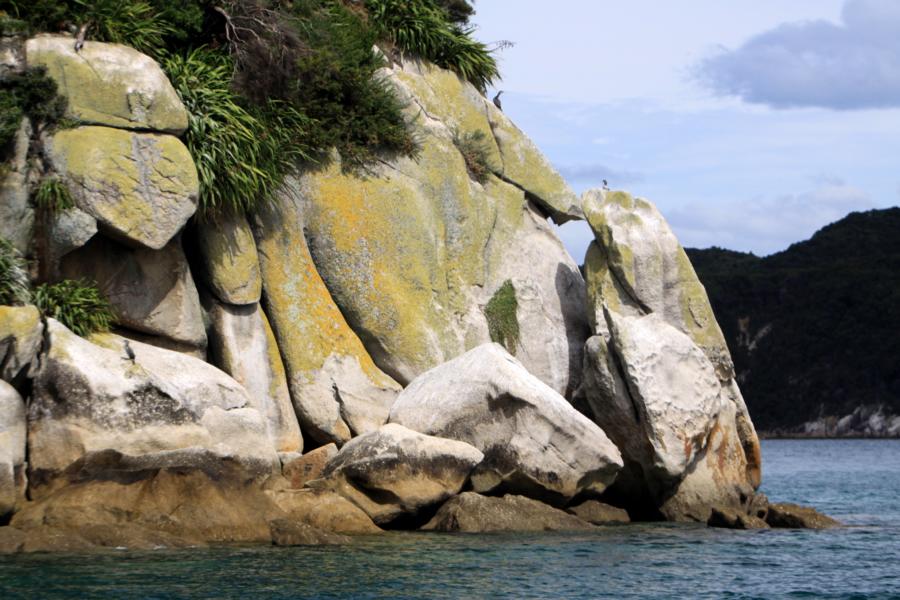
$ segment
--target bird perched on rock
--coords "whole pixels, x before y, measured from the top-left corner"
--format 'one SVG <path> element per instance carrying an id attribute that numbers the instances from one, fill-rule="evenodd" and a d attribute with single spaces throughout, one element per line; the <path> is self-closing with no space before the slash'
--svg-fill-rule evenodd
<path id="1" fill-rule="evenodd" d="M 501 94 L 504 93 L 501 89 L 493 98 L 493 103 L 496 107 L 502 111 L 502 107 L 500 99 Z"/>
<path id="2" fill-rule="evenodd" d="M 608 183 L 606 179 L 603 179 L 602 181 L 604 191 L 605 190 L 609 190 Z"/>
<path id="3" fill-rule="evenodd" d="M 124 344 L 124 349 L 125 355 L 127 359 L 134 363 L 136 357 L 134 352 L 130 345 L 129 341 L 125 339 Z"/>
<path id="4" fill-rule="evenodd" d="M 83 48 L 85 41 L 87 31 L 90 26 L 90 22 L 86 22 L 79 27 L 76 35 L 76 39 L 74 47 L 74 50 L 77 54 Z"/>

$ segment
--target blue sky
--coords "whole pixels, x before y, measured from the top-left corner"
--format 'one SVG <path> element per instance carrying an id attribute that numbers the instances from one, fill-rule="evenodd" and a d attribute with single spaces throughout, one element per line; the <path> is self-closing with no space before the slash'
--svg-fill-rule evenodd
<path id="1" fill-rule="evenodd" d="M 678 2 L 587 0 L 477 0 L 475 20 L 480 40 L 490 43 L 508 39 L 516 44 L 499 52 L 505 112 L 532 137 L 578 192 L 598 186 L 605 177 L 613 189 L 625 189 L 655 202 L 686 246 L 718 246 L 764 254 L 779 251 L 851 211 L 898 205 L 900 193 L 900 0 L 682 0 Z M 582 222 L 564 225 L 559 234 L 579 262 L 592 235 Z"/>

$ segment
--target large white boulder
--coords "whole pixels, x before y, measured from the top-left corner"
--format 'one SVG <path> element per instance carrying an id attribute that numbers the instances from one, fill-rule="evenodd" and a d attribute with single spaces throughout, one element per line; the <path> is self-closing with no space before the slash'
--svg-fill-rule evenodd
<path id="1" fill-rule="evenodd" d="M 263 473 L 278 469 L 279 463 L 275 448 L 269 437 L 266 416 L 256 409 L 246 390 L 226 374 L 201 360 L 134 341 L 129 342 L 136 359 L 128 359 L 124 338 L 111 334 L 95 335 L 92 342 L 77 336 L 55 320 L 47 319 L 48 349 L 36 379 L 28 414 L 29 461 L 33 494 L 86 455 L 108 450 L 140 458 L 150 466 L 157 457 L 168 466 L 178 466 L 178 456 L 190 457 L 200 451 L 216 456 L 235 460 L 254 472 Z"/>
<path id="2" fill-rule="evenodd" d="M 619 451 L 600 428 L 573 408 L 563 397 L 531 374 L 498 344 L 485 344 L 427 372 L 415 379 L 400 395 L 391 410 L 390 423 L 397 423 L 426 434 L 464 441 L 484 452 L 485 456 L 473 475 L 474 490 L 481 492 L 512 492 L 563 503 L 586 489 L 600 493 L 614 480 L 623 463 Z"/>
<path id="3" fill-rule="evenodd" d="M 321 479 L 311 481 L 308 485 L 316 489 L 330 489 L 344 496 L 362 509 L 378 524 L 385 524 L 405 515 L 414 515 L 423 508 L 439 503 L 461 491 L 474 467 L 482 460 L 484 454 L 467 443 L 424 435 L 395 424 L 388 424 L 375 431 L 362 435 L 348 442 L 326 466 Z"/>

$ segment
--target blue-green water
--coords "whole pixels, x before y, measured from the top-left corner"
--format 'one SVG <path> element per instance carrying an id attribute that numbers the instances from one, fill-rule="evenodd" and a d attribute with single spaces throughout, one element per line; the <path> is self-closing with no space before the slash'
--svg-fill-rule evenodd
<path id="1" fill-rule="evenodd" d="M 244 548 L 136 553 L 118 552 L 88 555 L 35 555 L 0 558 L 0 599 L 39 598 L 375 598 L 900 598 L 900 441 L 841 440 L 837 441 L 766 441 L 763 445 L 765 466 L 764 491 L 774 500 L 811 504 L 851 526 L 833 531 L 728 531 L 702 527 L 649 524 L 607 528 L 590 534 L 488 535 L 390 534 L 359 541 L 348 547 L 298 548 Z"/>

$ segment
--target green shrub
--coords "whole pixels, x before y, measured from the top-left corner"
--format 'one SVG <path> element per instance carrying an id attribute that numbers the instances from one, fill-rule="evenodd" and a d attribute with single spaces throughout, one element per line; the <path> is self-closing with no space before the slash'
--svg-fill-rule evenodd
<path id="1" fill-rule="evenodd" d="M 9 17 L 8 15 L 0 11 L 0 35 L 6 36 L 19 35 L 28 35 L 30 32 L 30 28 L 27 22 L 19 19 Z"/>
<path id="2" fill-rule="evenodd" d="M 443 8 L 451 22 L 462 24 L 467 24 L 470 18 L 475 12 L 471 4 L 466 0 L 437 0 L 437 4 Z"/>
<path id="3" fill-rule="evenodd" d="M 115 315 L 108 301 L 93 283 L 83 280 L 65 280 L 55 284 L 43 284 L 35 288 L 32 300 L 44 316 L 56 319 L 77 335 L 84 337 L 93 333 L 108 331 L 115 320 Z"/>
<path id="4" fill-rule="evenodd" d="M 419 145 L 413 134 L 412 123 L 403 115 L 404 106 L 388 83 L 377 77 L 376 71 L 385 64 L 383 59 L 371 51 L 377 39 L 377 33 L 355 12 L 341 3 L 330 0 L 300 0 L 294 3 L 294 13 L 301 24 L 301 38 L 309 50 L 298 59 L 297 79 L 283 98 L 312 120 L 315 126 L 310 130 L 307 142 L 310 147 L 324 150 L 335 147 L 341 155 L 344 166 L 350 169 L 363 168 L 385 154 L 416 155 Z"/>
<path id="5" fill-rule="evenodd" d="M 14 93 L 8 90 L 0 89 L 0 161 L 5 156 L 6 150 L 13 142 L 20 125 L 24 113 Z"/>
<path id="6" fill-rule="evenodd" d="M 28 69 L 22 73 L 9 74 L 0 81 L 0 148 L 7 148 L 14 138 L 23 116 L 28 116 L 35 124 L 52 124 L 63 116 L 66 106 L 66 98 L 58 95 L 56 83 L 46 75 L 46 70 L 42 67 Z"/>
<path id="7" fill-rule="evenodd" d="M 4 305 L 23 304 L 30 302 L 30 295 L 28 283 L 27 264 L 15 247 L 4 238 L 0 237 L 0 304 Z"/>
<path id="8" fill-rule="evenodd" d="M 506 280 L 492 297 L 486 306 L 484 312 L 488 323 L 489 333 L 492 340 L 504 346 L 511 354 L 515 354 L 519 341 L 520 334 L 517 316 L 517 302 L 515 288 L 510 280 Z"/>
<path id="9" fill-rule="evenodd" d="M 483 131 L 479 130 L 462 134 L 455 130 L 453 134 L 453 142 L 463 157 L 469 173 L 473 179 L 483 184 L 488 180 L 490 174 L 498 169 L 490 162 L 490 148 L 487 137 Z"/>
<path id="10" fill-rule="evenodd" d="M 163 67 L 189 112 L 189 127 L 184 139 L 195 161 L 200 179 L 200 216 L 223 211 L 252 212 L 271 200 L 285 173 L 307 156 L 304 145 L 296 140 L 303 137 L 308 119 L 290 106 L 278 101 L 270 101 L 263 109 L 246 106 L 230 87 L 234 64 L 228 56 L 201 47 L 185 55 L 173 55 L 163 58 Z"/>
<path id="11" fill-rule="evenodd" d="M 70 209 L 74 207 L 74 202 L 67 186 L 56 177 L 45 177 L 41 181 L 34 193 L 34 204 L 40 209 L 48 213 L 54 213 Z"/>
<path id="12" fill-rule="evenodd" d="M 489 85 L 499 77 L 497 63 L 490 50 L 472 37 L 473 28 L 451 21 L 447 11 L 432 0 L 365 0 L 370 19 L 379 35 L 404 51 L 412 53 L 430 61 L 439 66 L 452 70 L 484 92 Z"/>

